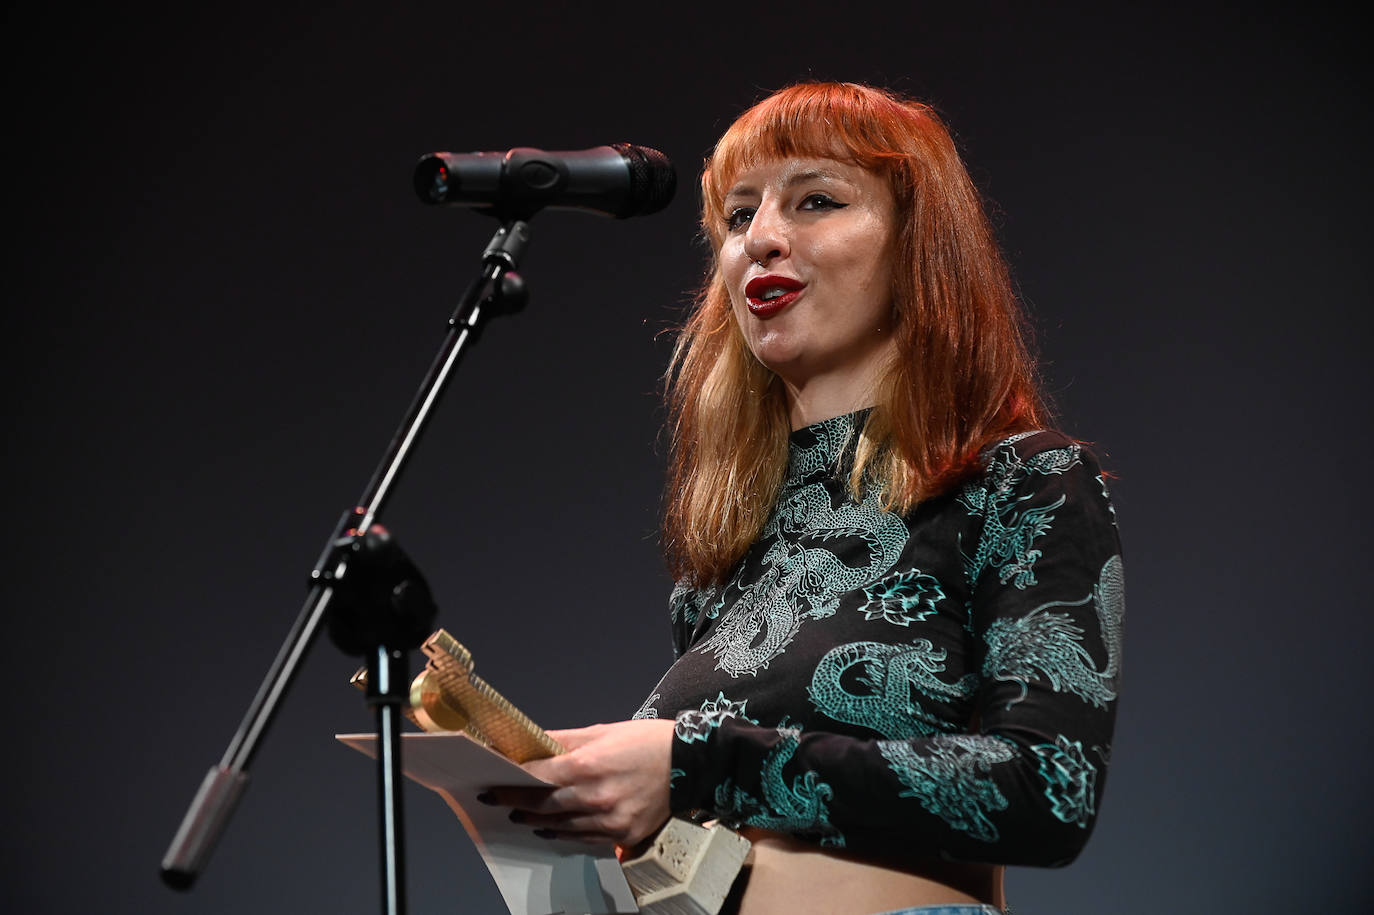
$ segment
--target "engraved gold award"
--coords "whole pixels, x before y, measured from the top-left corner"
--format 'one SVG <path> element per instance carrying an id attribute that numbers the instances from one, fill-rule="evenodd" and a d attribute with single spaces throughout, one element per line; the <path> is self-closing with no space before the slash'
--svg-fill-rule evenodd
<path id="1" fill-rule="evenodd" d="M 463 732 L 518 764 L 564 753 L 566 749 L 475 673 L 472 653 L 443 629 L 432 634 L 420 648 L 427 659 L 426 668 L 413 680 L 407 717 L 425 732 Z M 720 825 L 702 826 L 674 817 L 660 830 L 643 853 L 622 861 L 622 869 L 640 910 L 648 915 L 716 915 L 749 852 L 750 841 Z M 360 687 L 366 687 L 366 668 L 355 673 L 351 682 Z"/>

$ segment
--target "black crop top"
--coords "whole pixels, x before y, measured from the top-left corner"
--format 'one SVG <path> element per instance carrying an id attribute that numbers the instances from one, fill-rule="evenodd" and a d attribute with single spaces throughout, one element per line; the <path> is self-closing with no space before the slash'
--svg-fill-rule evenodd
<path id="1" fill-rule="evenodd" d="M 793 432 L 785 486 L 761 535 L 722 588 L 675 588 L 670 603 L 677 659 L 635 716 L 676 718 L 670 803 L 675 812 L 703 811 L 730 823 L 779 831 L 876 858 L 922 855 L 1008 864 L 1057 865 L 1071 861 L 1088 838 L 1102 793 L 1116 707 L 1124 602 L 1119 539 L 1105 481 L 1089 451 L 1056 432 L 1021 433 L 988 449 L 983 476 L 902 516 L 882 511 L 875 492 L 856 504 L 845 488 L 858 412 Z"/>

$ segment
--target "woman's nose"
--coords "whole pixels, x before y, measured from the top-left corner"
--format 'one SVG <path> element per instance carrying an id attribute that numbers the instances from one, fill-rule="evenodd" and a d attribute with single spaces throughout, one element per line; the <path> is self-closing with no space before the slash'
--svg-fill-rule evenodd
<path id="1" fill-rule="evenodd" d="M 755 213 L 748 227 L 745 240 L 744 250 L 747 257 L 756 263 L 764 265 L 771 261 L 785 257 L 789 251 L 788 234 L 781 215 L 772 207 L 761 206 Z"/>

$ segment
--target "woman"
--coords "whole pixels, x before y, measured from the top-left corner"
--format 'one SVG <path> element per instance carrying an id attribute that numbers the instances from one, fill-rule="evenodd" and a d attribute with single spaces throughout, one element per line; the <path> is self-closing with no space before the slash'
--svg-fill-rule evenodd
<path id="1" fill-rule="evenodd" d="M 665 527 L 666 556 L 678 582 L 671 599 L 677 658 L 633 721 L 554 733 L 572 752 L 527 767 L 560 788 L 546 794 L 498 793 L 540 835 L 580 834 L 633 846 L 674 813 L 702 811 L 736 826 L 754 842 L 754 860 L 734 895 L 741 912 L 995 911 L 1002 904 L 1000 864 L 1063 865 L 1074 858 L 1088 837 L 1102 790 L 1115 710 L 1123 604 L 1119 542 L 1103 476 L 1088 451 L 1046 426 L 1011 284 L 978 197 L 945 128 L 929 108 L 872 88 L 848 84 L 803 84 L 784 89 L 749 110 L 724 134 L 702 173 L 703 223 L 715 253 L 707 284 L 679 340 L 670 390 L 674 437 Z"/>

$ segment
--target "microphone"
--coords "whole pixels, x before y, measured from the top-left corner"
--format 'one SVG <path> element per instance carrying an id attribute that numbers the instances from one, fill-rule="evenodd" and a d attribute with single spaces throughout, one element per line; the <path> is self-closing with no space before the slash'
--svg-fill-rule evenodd
<path id="1" fill-rule="evenodd" d="M 422 157 L 415 170 L 414 185 L 419 198 L 426 204 L 476 207 L 504 219 L 527 219 L 543 207 L 585 209 L 620 219 L 657 212 L 671 202 L 676 186 L 676 173 L 669 159 L 661 152 L 645 147 L 622 143 L 572 151 L 547 151 L 520 146 L 503 152 L 452 153 L 439 151 Z"/>

